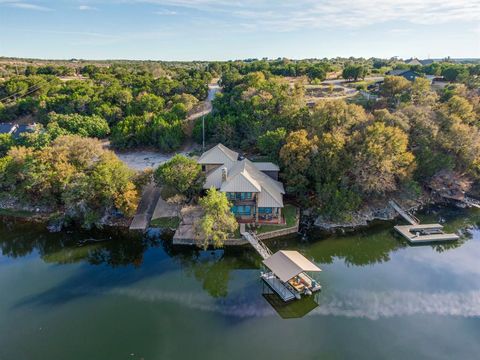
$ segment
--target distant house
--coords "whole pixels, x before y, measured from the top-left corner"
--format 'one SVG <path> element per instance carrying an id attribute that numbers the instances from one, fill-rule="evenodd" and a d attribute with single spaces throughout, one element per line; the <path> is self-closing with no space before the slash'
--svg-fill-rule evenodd
<path id="1" fill-rule="evenodd" d="M 417 77 L 421 76 L 421 75 L 412 70 L 409 70 L 403 69 L 401 70 L 392 70 L 388 72 L 387 71 L 387 75 L 394 76 L 401 76 L 405 78 L 410 81 L 414 81 Z"/>
<path id="2" fill-rule="evenodd" d="M 252 162 L 248 159 L 239 157 L 238 153 L 220 144 L 219 144 L 202 154 L 198 161 L 207 177 L 203 188 L 208 189 L 213 186 L 220 191 L 225 193 L 233 205 L 231 209 L 239 222 L 248 223 L 272 223 L 279 224 L 284 222 L 282 215 L 284 188 L 282 183 L 278 181 L 279 166 L 269 162 Z"/>
<path id="3" fill-rule="evenodd" d="M 412 58 L 412 59 L 407 60 L 404 62 L 408 65 L 415 66 L 415 65 L 417 66 L 421 66 L 423 65 L 421 61 L 416 58 Z"/>
<path id="4" fill-rule="evenodd" d="M 425 60 L 420 60 L 420 62 L 423 66 L 427 66 L 432 64 L 436 62 L 435 60 L 431 59 L 423 59 Z"/>
<path id="5" fill-rule="evenodd" d="M 0 123 L 0 134 L 12 134 L 14 133 L 16 129 L 16 125 L 11 123 Z"/>
<path id="6" fill-rule="evenodd" d="M 416 58 L 412 58 L 407 60 L 404 62 L 408 65 L 415 66 L 426 66 L 431 64 L 435 62 L 435 60 L 429 59 L 420 60 Z"/>
<path id="7" fill-rule="evenodd" d="M 33 132 L 35 129 L 35 124 L 21 125 L 16 124 L 12 123 L 0 123 L 0 134 L 11 134 L 13 137 L 18 138 L 22 133 L 27 132 Z"/>

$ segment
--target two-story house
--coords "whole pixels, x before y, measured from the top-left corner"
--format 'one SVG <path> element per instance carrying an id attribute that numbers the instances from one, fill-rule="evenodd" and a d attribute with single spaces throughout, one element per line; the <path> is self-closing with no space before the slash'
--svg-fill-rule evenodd
<path id="1" fill-rule="evenodd" d="M 220 191 L 226 193 L 227 197 L 233 204 L 232 211 L 239 222 L 250 223 L 274 223 L 278 224 L 285 223 L 282 215 L 284 187 L 282 183 L 278 181 L 279 166 L 269 162 L 252 162 L 248 159 L 239 157 L 238 153 L 219 144 L 201 155 L 198 161 L 207 177 L 203 188 L 208 189 L 213 186 Z"/>

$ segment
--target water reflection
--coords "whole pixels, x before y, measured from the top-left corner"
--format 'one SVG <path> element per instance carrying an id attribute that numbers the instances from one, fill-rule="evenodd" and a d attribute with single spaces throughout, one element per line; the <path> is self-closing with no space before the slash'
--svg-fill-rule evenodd
<path id="1" fill-rule="evenodd" d="M 306 296 L 299 300 L 293 301 L 286 303 L 279 298 L 276 294 L 272 293 L 264 293 L 263 296 L 265 299 L 281 318 L 286 319 L 301 318 L 305 316 L 311 312 L 320 305 L 317 302 L 317 296 Z"/>
<path id="2" fill-rule="evenodd" d="M 138 267 L 142 264 L 145 251 L 151 247 L 156 247 L 162 244 L 161 236 L 145 236 L 130 233 L 117 229 L 106 229 L 88 232 L 78 231 L 70 231 L 59 233 L 48 233 L 41 224 L 14 224 L 7 221 L 0 230 L 0 249 L 3 255 L 14 258 L 22 257 L 37 251 L 41 259 L 47 263 L 64 264 L 76 263 L 83 261 L 95 265 L 106 264 L 112 267 L 131 265 Z"/>
<path id="3" fill-rule="evenodd" d="M 198 282 L 209 297 L 220 300 L 225 299 L 232 294 L 232 286 L 235 282 L 234 275 L 244 270 L 257 272 L 261 267 L 261 260 L 255 252 L 248 247 L 232 248 L 214 251 L 202 251 L 188 247 L 177 247 L 172 245 L 170 235 L 153 230 L 145 236 L 114 229 L 89 232 L 75 231 L 49 234 L 42 225 L 5 222 L 0 225 L 0 250 L 4 256 L 11 258 L 23 257 L 36 252 L 45 263 L 56 264 L 84 263 L 97 266 L 91 267 L 82 267 L 79 271 L 56 286 L 33 298 L 25 299 L 24 303 L 34 302 L 45 303 L 65 301 L 97 291 L 106 291 L 175 270 Z M 330 264 L 340 259 L 348 266 L 363 266 L 390 262 L 393 253 L 409 246 L 402 238 L 394 235 L 392 224 L 386 223 L 342 236 L 328 236 L 318 233 L 311 233 L 308 242 L 300 242 L 297 237 L 283 238 L 269 242 L 269 246 L 274 250 L 283 249 L 297 249 L 319 264 Z M 438 253 L 445 252 L 460 247 L 472 234 L 467 230 L 478 227 L 480 216 L 480 211 L 467 211 L 460 209 L 430 209 L 420 216 L 423 221 L 437 221 L 440 216 L 445 219 L 447 232 L 466 229 L 460 242 L 429 245 Z M 277 312 L 285 313 L 284 308 L 280 310 L 267 299 Z M 418 253 L 414 256 L 434 256 L 427 253 Z M 120 268 L 119 271 L 109 272 L 108 268 Z M 433 258 L 431 262 L 441 262 L 441 259 Z M 101 265 L 106 267 L 101 271 L 96 268 Z M 127 271 L 121 271 L 124 267 L 132 267 Z"/>
<path id="4" fill-rule="evenodd" d="M 231 271 L 251 269 L 258 269 L 260 265 L 258 259 L 252 260 L 255 254 L 250 248 L 243 248 L 208 251 L 203 251 L 189 247 L 176 247 L 167 245 L 165 248 L 166 252 L 178 263 L 187 276 L 193 277 L 202 284 L 202 288 L 211 296 L 215 298 L 227 297 L 228 293 L 228 286 L 231 279 Z"/>

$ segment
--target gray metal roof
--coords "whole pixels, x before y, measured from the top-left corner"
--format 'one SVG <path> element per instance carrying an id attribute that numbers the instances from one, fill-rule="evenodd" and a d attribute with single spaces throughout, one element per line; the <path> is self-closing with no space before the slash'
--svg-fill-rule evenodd
<path id="1" fill-rule="evenodd" d="M 227 181 L 223 183 L 220 189 L 221 191 L 230 192 L 256 192 L 251 189 L 259 189 L 259 196 L 258 207 L 283 207 L 283 195 L 285 192 L 282 183 L 274 180 L 259 170 L 252 162 L 247 159 L 243 160 L 239 161 L 228 171 L 227 177 Z"/>
<path id="2" fill-rule="evenodd" d="M 253 163 L 258 170 L 263 171 L 278 171 L 280 170 L 278 166 L 276 164 L 269 162 L 253 162 Z"/>
<path id="3" fill-rule="evenodd" d="M 271 163 L 252 163 L 249 159 L 237 160 L 239 154 L 231 150 L 220 144 L 219 144 L 202 155 L 199 160 L 199 164 L 221 164 L 218 168 L 207 174 L 204 188 L 207 189 L 213 186 L 223 192 L 250 192 L 259 193 L 258 198 L 258 207 L 283 207 L 283 195 L 285 191 L 282 183 L 273 179 L 261 171 L 257 165 L 260 164 L 260 169 L 268 169 L 268 171 L 279 171 L 278 166 Z M 222 169 L 226 169 L 227 177 L 224 182 L 222 178 Z"/>
<path id="4" fill-rule="evenodd" d="M 304 272 L 320 272 L 321 270 L 319 267 L 310 261 L 297 251 L 289 251 L 281 250 L 271 256 L 263 261 L 264 265 L 272 271 L 281 281 L 286 282 L 298 275 Z"/>
<path id="5" fill-rule="evenodd" d="M 391 70 L 386 74 L 394 76 L 399 76 L 403 74 L 408 71 L 411 71 L 408 69 L 400 69 L 396 70 Z"/>
<path id="6" fill-rule="evenodd" d="M 238 157 L 238 153 L 228 148 L 221 144 L 218 144 L 202 154 L 197 162 L 202 165 L 207 164 L 223 164 L 237 161 Z"/>

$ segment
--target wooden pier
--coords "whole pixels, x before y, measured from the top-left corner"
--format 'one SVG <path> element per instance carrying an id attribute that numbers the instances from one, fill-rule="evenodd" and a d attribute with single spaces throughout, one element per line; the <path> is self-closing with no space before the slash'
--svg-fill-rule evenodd
<path id="1" fill-rule="evenodd" d="M 301 299 L 302 294 L 311 295 L 317 291 L 321 290 L 320 284 L 309 276 L 307 275 L 306 271 L 317 272 L 322 270 L 296 251 L 279 251 L 275 254 L 252 232 L 245 231 L 245 224 L 240 224 L 240 234 L 247 240 L 263 259 L 263 263 L 270 271 L 261 273 L 261 279 L 285 302 L 297 299 Z"/>
<path id="2" fill-rule="evenodd" d="M 420 224 L 420 221 L 412 214 L 405 210 L 395 201 L 391 200 L 389 203 L 395 211 L 407 221 L 411 225 L 398 225 L 393 228 L 411 243 L 414 244 L 427 243 L 451 241 L 455 241 L 459 239 L 459 236 L 455 234 L 443 233 L 443 226 L 439 224 Z"/>
<path id="3" fill-rule="evenodd" d="M 241 234 L 252 246 L 260 255 L 264 260 L 270 257 L 272 254 L 271 250 L 253 233 L 245 231 L 245 224 L 241 224 L 241 231 L 240 229 Z"/>

